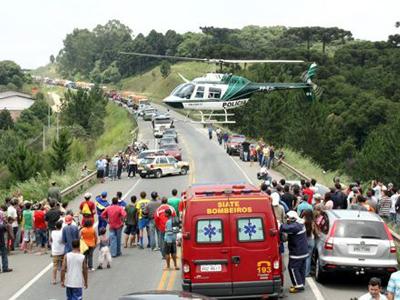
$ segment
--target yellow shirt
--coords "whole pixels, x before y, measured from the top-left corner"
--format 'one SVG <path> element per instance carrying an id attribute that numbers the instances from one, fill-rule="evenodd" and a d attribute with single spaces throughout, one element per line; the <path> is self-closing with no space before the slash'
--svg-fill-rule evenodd
<path id="1" fill-rule="evenodd" d="M 150 200 L 146 199 L 140 199 L 136 204 L 136 208 L 138 212 L 138 218 L 141 219 L 142 219 L 143 215 L 142 217 L 142 208 L 150 202 Z"/>

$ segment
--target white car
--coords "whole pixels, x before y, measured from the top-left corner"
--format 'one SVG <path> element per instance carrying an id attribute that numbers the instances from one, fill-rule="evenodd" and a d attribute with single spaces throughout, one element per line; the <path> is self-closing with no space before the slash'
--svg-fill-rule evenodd
<path id="1" fill-rule="evenodd" d="M 189 163 L 184 161 L 179 161 L 171 156 L 161 155 L 156 156 L 152 156 L 144 158 L 138 166 L 139 175 L 143 178 L 153 175 L 157 178 L 161 178 L 163 176 L 173 174 L 177 174 L 186 175 L 189 170 Z"/>

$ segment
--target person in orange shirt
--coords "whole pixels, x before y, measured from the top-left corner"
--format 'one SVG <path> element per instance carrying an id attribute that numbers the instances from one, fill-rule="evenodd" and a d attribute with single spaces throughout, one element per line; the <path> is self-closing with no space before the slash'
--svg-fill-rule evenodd
<path id="1" fill-rule="evenodd" d="M 95 248 L 97 244 L 97 235 L 92 222 L 90 219 L 86 219 L 88 220 L 85 220 L 84 226 L 81 230 L 81 239 L 83 239 L 89 248 L 88 249 L 84 254 L 87 262 L 89 271 L 94 271 L 93 264 L 93 253 Z"/>

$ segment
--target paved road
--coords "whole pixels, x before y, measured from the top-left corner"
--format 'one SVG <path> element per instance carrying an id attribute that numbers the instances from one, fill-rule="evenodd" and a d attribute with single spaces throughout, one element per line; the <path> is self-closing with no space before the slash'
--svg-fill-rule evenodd
<path id="1" fill-rule="evenodd" d="M 179 120 L 176 125 L 183 151 L 183 159 L 190 161 L 192 170 L 189 175 L 165 177 L 161 179 L 141 179 L 137 177 L 133 179 L 124 177 L 120 181 L 114 182 L 108 181 L 104 184 L 97 184 L 88 190 L 95 196 L 105 190 L 112 196 L 118 191 L 122 191 L 126 197 L 137 195 L 143 190 L 149 193 L 154 190 L 158 191 L 160 195 L 169 195 L 172 188 L 176 188 L 180 191 L 185 190 L 190 183 L 222 182 L 250 182 L 258 185 L 256 174 L 258 169 L 256 165 L 250 167 L 249 164 L 228 156 L 223 149 L 215 140 L 209 142 L 206 130 L 200 125 L 183 122 L 180 115 L 172 113 Z M 129 249 L 123 249 L 123 256 L 114 260 L 111 270 L 96 271 L 89 274 L 89 289 L 84 292 L 85 299 L 116 299 L 121 295 L 131 292 L 157 289 L 180 290 L 180 273 L 176 271 L 162 272 L 163 264 L 160 254 L 149 250 Z M 0 274 L 1 290 L 0 299 L 8 299 L 14 295 L 13 299 L 64 299 L 64 290 L 59 286 L 50 286 L 50 259 L 47 255 L 39 256 L 18 254 L 10 257 L 10 266 L 15 268 L 15 272 L 8 274 Z M 356 284 L 357 279 L 351 277 L 341 282 L 336 280 L 335 284 L 320 286 L 310 278 L 305 292 L 297 295 L 288 295 L 287 299 L 346 299 L 363 294 L 365 283 Z M 150 122 L 139 121 L 140 131 L 140 139 L 155 144 L 150 127 Z M 81 199 L 82 194 L 71 203 L 71 208 L 76 208 Z M 273 177 L 279 179 L 281 174 L 273 173 Z M 2 284 L 7 277 L 7 286 Z M 285 287 L 289 285 L 288 279 Z M 98 258 L 95 252 L 94 258 Z"/>

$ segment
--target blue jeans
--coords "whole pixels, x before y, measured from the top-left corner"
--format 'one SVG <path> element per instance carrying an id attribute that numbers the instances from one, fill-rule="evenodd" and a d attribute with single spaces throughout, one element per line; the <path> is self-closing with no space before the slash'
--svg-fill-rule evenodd
<path id="1" fill-rule="evenodd" d="M 158 231 L 155 224 L 155 220 L 153 219 L 152 218 L 149 222 L 150 236 L 150 245 L 151 249 L 157 248 L 156 247 L 156 233 L 158 238 Z M 160 244 L 159 240 L 158 243 L 159 245 Z M 159 246 L 159 248 L 161 248 L 160 245 Z"/>
<path id="2" fill-rule="evenodd" d="M 47 241 L 47 230 L 45 229 L 36 229 L 36 239 L 38 247 L 40 245 L 43 249 L 46 245 Z"/>
<path id="3" fill-rule="evenodd" d="M 260 153 L 258 155 L 258 161 L 261 168 L 263 165 L 263 155 L 264 154 Z"/>
<path id="4" fill-rule="evenodd" d="M 1 245 L 0 247 L 0 251 L 2 263 L 2 268 L 3 272 L 8 269 L 8 264 L 7 249 L 6 245 Z"/>
<path id="5" fill-rule="evenodd" d="M 106 228 L 107 226 L 107 221 L 104 219 L 99 215 L 98 216 L 98 231 L 99 233 L 101 228 Z"/>
<path id="6" fill-rule="evenodd" d="M 311 268 L 312 256 L 315 246 L 315 240 L 312 238 L 308 238 L 308 253 L 309 255 L 306 260 L 306 268 L 305 275 L 306 277 L 310 275 Z"/>
<path id="7" fill-rule="evenodd" d="M 122 254 L 121 251 L 121 243 L 122 227 L 118 229 L 112 229 L 110 228 L 109 232 L 110 244 L 110 248 L 111 256 L 114 257 L 119 256 Z"/>
<path id="8" fill-rule="evenodd" d="M 66 287 L 66 290 L 67 300 L 82 300 L 83 295 L 82 288 L 74 288 Z"/>
<path id="9" fill-rule="evenodd" d="M 162 232 L 158 230 L 157 232 L 158 234 L 159 244 L 160 250 L 162 257 L 165 257 L 165 242 L 164 240 L 165 236 L 165 232 Z"/>

